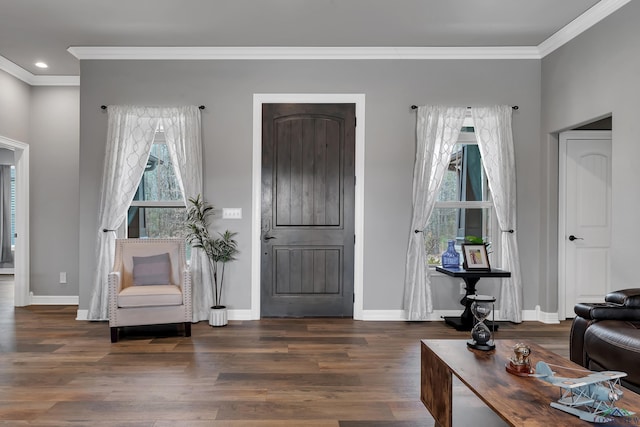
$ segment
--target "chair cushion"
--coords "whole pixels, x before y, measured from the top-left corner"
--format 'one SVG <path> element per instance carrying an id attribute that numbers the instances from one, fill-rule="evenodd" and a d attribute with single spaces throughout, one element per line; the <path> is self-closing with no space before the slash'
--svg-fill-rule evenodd
<path id="1" fill-rule="evenodd" d="M 146 286 L 129 286 L 120 291 L 118 295 L 118 306 L 123 308 L 140 307 L 160 306 L 181 305 L 183 301 L 181 289 L 177 286 L 173 285 L 148 285 Z"/>
<path id="2" fill-rule="evenodd" d="M 170 285 L 170 274 L 171 266 L 169 252 L 157 255 L 142 257 L 133 256 L 133 281 L 134 285 Z"/>

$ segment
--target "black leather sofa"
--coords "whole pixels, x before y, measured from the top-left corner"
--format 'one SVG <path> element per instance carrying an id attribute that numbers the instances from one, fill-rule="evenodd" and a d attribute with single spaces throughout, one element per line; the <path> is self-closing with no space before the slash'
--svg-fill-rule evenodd
<path id="1" fill-rule="evenodd" d="M 572 361 L 583 366 L 588 369 L 597 371 L 606 370 L 616 370 L 626 372 L 627 376 L 622 381 L 625 386 L 640 394 L 640 288 L 616 291 L 608 294 L 604 303 L 577 303 L 574 309 L 576 316 L 573 321 L 570 336 L 570 357 Z"/>

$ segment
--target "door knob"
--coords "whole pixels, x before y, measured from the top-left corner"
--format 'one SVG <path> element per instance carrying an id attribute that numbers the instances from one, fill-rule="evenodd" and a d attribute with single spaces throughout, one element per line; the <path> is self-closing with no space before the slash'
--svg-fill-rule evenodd
<path id="1" fill-rule="evenodd" d="M 276 238 L 275 236 L 271 236 L 265 233 L 263 237 L 263 240 L 266 241 L 273 239 L 277 239 Z"/>
<path id="2" fill-rule="evenodd" d="M 583 238 L 577 237 L 573 235 L 570 235 L 568 239 L 571 241 L 579 240 L 583 240 Z"/>

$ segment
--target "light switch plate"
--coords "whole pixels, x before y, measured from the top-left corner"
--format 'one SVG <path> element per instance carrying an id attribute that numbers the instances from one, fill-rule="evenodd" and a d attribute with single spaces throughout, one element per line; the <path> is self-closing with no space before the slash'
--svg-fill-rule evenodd
<path id="1" fill-rule="evenodd" d="M 242 217 L 242 208 L 223 208 L 222 213 L 222 218 L 225 219 L 241 219 Z"/>

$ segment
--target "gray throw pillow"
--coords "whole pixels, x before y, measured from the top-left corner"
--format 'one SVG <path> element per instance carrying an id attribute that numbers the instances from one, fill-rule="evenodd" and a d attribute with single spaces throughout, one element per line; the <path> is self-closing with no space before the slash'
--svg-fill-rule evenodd
<path id="1" fill-rule="evenodd" d="M 166 285 L 170 284 L 170 258 L 169 253 L 165 253 L 157 255 L 145 257 L 133 257 L 133 279 L 134 285 Z"/>

